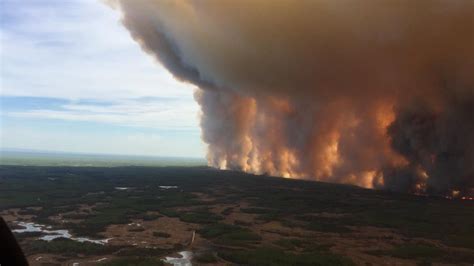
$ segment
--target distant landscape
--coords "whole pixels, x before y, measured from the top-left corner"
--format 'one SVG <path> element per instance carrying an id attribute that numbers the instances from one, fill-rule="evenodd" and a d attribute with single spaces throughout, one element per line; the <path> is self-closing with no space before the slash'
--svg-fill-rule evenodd
<path id="1" fill-rule="evenodd" d="M 386 191 L 364 189 L 360 187 L 255 175 L 238 172 L 217 170 L 206 166 L 152 166 L 116 166 L 127 162 L 120 155 L 107 162 L 106 158 L 81 155 L 60 156 L 57 161 L 52 154 L 44 157 L 37 154 L 22 158 L 9 154 L 0 166 L 0 214 L 14 231 L 31 265 L 71 265 L 75 263 L 109 265 L 185 265 L 180 263 L 192 263 L 196 265 L 407 265 L 472 265 L 474 258 L 474 202 L 394 193 Z M 128 164 L 165 164 L 192 163 L 184 160 L 136 160 Z"/>
<path id="2" fill-rule="evenodd" d="M 130 155 L 91 154 L 83 153 L 74 153 L 27 150 L 0 150 L 0 165 L 13 165 L 36 166 L 73 166 L 77 167 L 82 166 L 102 167 L 125 166 L 203 166 L 207 164 L 204 158 L 169 157 L 161 157 Z"/>

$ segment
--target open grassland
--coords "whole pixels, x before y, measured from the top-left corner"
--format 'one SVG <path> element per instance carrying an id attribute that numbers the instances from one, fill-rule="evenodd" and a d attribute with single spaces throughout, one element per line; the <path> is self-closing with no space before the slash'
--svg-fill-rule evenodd
<path id="1" fill-rule="evenodd" d="M 296 265 L 380 265 L 384 263 L 406 265 L 429 265 L 433 263 L 471 265 L 474 261 L 474 202 L 362 189 L 358 187 L 252 175 L 230 171 L 220 171 L 205 167 L 66 167 L 0 166 L 0 214 L 15 228 L 17 221 L 33 222 L 51 226 L 56 229 L 68 229 L 75 236 L 111 240 L 106 244 L 82 243 L 66 239 L 58 239 L 48 242 L 38 239 L 41 233 L 16 234 L 32 264 L 50 263 L 95 262 L 110 265 L 126 265 L 132 263 L 143 265 L 159 265 L 162 258 L 183 250 L 193 251 L 195 264 Z"/>

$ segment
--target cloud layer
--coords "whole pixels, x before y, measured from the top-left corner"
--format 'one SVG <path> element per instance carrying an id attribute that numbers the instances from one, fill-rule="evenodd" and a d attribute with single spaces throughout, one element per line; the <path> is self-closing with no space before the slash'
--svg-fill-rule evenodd
<path id="1" fill-rule="evenodd" d="M 178 82 L 169 71 L 142 52 L 138 44 L 131 39 L 128 32 L 119 22 L 120 15 L 102 2 L 94 0 L 70 0 L 66 1 L 48 0 L 1 0 L 0 8 L 0 148 L 18 148 L 78 152 L 188 156 L 204 156 L 204 147 L 199 139 L 198 106 L 193 99 L 194 85 Z"/>
<path id="2" fill-rule="evenodd" d="M 119 23 L 119 15 L 102 3 L 92 0 L 70 0 L 66 1 L 44 0 L 40 1 L 32 0 L 17 1 L 13 0 L 4 0 L 2 4 L 1 12 L 2 22 L 0 38 L 2 63 L 1 74 L 1 95 L 14 96 L 48 97 L 70 99 L 103 99 L 107 100 L 149 96 L 162 97 L 186 97 L 192 100 L 192 96 L 189 90 L 191 86 L 176 82 L 168 71 L 143 54 L 137 44 L 131 40 L 127 32 Z"/>

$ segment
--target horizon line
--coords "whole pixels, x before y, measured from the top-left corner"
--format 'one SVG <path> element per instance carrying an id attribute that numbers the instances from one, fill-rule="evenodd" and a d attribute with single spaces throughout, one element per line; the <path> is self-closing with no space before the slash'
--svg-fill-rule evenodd
<path id="1" fill-rule="evenodd" d="M 162 158 L 183 159 L 198 159 L 206 161 L 206 157 L 182 156 L 171 156 L 155 155 L 133 154 L 107 153 L 93 152 L 84 152 L 66 151 L 50 150 L 32 149 L 20 148 L 0 147 L 0 157 L 2 157 L 2 154 L 6 152 L 27 153 L 32 153 L 49 154 L 53 155 L 56 154 L 61 155 L 59 154 L 70 155 L 78 155 L 101 156 L 132 157 L 151 158 L 159 158 L 164 159 Z"/>

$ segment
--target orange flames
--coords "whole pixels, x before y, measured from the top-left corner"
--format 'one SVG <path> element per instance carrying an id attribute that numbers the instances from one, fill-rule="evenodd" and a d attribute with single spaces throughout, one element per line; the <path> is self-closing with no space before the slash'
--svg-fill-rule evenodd
<path id="1" fill-rule="evenodd" d="M 358 185 L 363 187 L 370 188 L 383 186 L 384 182 L 383 174 L 379 169 L 384 165 L 402 166 L 408 164 L 407 159 L 390 149 L 390 139 L 387 134 L 387 128 L 395 118 L 393 107 L 388 101 L 378 103 L 357 114 L 353 106 L 344 101 L 335 102 L 325 110 L 302 109 L 293 105 L 291 99 L 280 98 L 273 96 L 264 100 L 250 97 L 233 96 L 231 103 L 231 115 L 238 118 L 233 120 L 240 131 L 232 137 L 239 145 L 234 147 L 235 142 L 217 141 L 218 145 L 214 146 L 215 139 L 209 141 L 210 145 L 208 157 L 210 165 L 222 169 L 237 169 L 256 174 L 265 174 L 290 178 L 299 178 Z M 310 130 L 310 134 L 301 136 L 302 146 L 291 142 L 299 139 L 298 131 L 307 132 L 309 128 L 298 128 L 299 124 L 305 120 L 311 125 L 323 124 Z M 354 170 L 351 164 L 353 160 L 352 156 L 360 156 L 364 166 Z M 340 149 L 341 143 L 349 147 L 356 146 L 359 150 L 358 154 L 351 155 L 346 154 L 348 148 Z M 330 115 L 334 119 L 329 121 L 318 116 L 318 110 L 323 115 Z M 364 135 L 369 138 L 361 145 L 358 135 Z M 203 101 L 204 96 L 199 90 L 196 97 L 199 101 Z M 295 121 L 295 127 L 288 127 L 287 121 Z M 308 113 L 315 120 L 307 120 Z M 366 118 L 367 112 L 374 114 Z M 205 133 L 204 140 L 208 137 Z M 287 136 L 292 133 L 296 135 Z"/>

